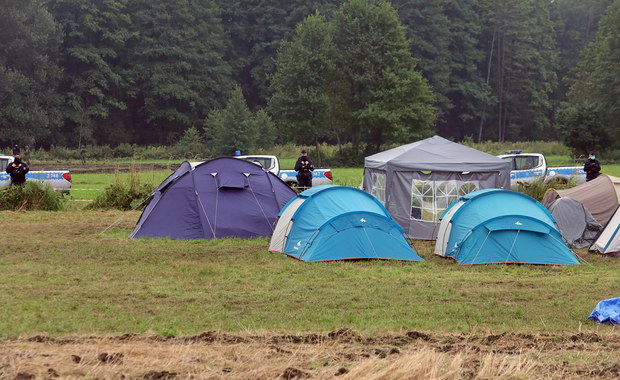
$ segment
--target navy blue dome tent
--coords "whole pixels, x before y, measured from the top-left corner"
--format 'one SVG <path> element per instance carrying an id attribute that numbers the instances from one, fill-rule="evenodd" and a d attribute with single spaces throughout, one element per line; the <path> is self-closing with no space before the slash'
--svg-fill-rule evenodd
<path id="1" fill-rule="evenodd" d="M 166 237 L 174 239 L 208 239 L 228 237 L 250 238 L 264 236 L 271 236 L 276 223 L 279 210 L 290 200 L 295 197 L 295 192 L 276 176 L 253 163 L 233 158 L 223 157 L 194 165 L 184 161 L 178 169 L 159 185 L 151 197 L 130 237 Z"/>

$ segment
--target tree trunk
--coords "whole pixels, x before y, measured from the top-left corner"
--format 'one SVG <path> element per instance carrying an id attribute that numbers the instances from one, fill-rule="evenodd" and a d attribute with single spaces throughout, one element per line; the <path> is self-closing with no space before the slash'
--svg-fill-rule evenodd
<path id="1" fill-rule="evenodd" d="M 317 157 L 317 165 L 318 167 L 322 167 L 323 166 L 321 153 L 320 152 L 320 145 L 318 139 L 318 137 L 315 137 L 315 146 Z"/>
<path id="2" fill-rule="evenodd" d="M 486 86 L 488 87 L 490 80 L 492 61 L 495 41 L 497 30 L 496 26 L 493 31 L 493 33 L 490 51 L 489 53 L 489 57 L 487 69 L 487 73 L 485 81 Z M 481 116 L 479 127 L 478 136 L 478 143 L 481 143 L 484 122 L 484 118 L 485 117 Z"/>
<path id="3" fill-rule="evenodd" d="M 504 100 L 504 49 L 503 38 L 499 38 L 498 43 L 498 67 L 497 71 L 498 75 L 498 88 L 497 92 L 498 100 L 498 113 L 497 117 L 498 137 L 498 142 L 503 142 L 502 127 L 503 106 Z"/>

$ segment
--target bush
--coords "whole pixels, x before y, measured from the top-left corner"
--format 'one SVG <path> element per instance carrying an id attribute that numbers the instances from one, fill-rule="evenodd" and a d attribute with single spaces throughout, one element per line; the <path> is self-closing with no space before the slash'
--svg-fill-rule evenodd
<path id="1" fill-rule="evenodd" d="M 52 145 L 49 151 L 49 155 L 55 159 L 65 160 L 74 159 L 79 159 L 79 152 L 75 149 L 63 147 L 56 146 Z"/>
<path id="2" fill-rule="evenodd" d="M 532 183 L 525 183 L 519 184 L 516 190 L 519 192 L 526 194 L 541 202 L 547 190 L 551 188 L 558 190 L 563 189 L 574 187 L 576 184 L 574 180 L 565 181 L 565 180 L 560 178 L 556 178 L 546 182 L 542 179 L 536 181 Z"/>
<path id="3" fill-rule="evenodd" d="M 113 149 L 113 153 L 114 157 L 130 157 L 134 156 L 134 150 L 136 146 L 127 143 L 123 143 Z"/>
<path id="4" fill-rule="evenodd" d="M 560 135 L 564 143 L 572 149 L 575 154 L 584 154 L 590 150 L 600 151 L 608 148 L 612 145 L 613 140 L 607 131 L 602 110 L 599 105 L 593 103 L 575 104 L 564 103 L 557 114 L 557 127 Z"/>
<path id="5" fill-rule="evenodd" d="M 215 153 L 209 150 L 204 143 L 193 138 L 193 132 L 189 131 L 178 143 L 173 145 L 155 146 L 145 146 L 122 144 L 114 148 L 106 145 L 102 146 L 84 146 L 85 158 L 89 160 L 107 160 L 117 158 L 129 158 L 135 160 L 206 160 L 216 157 Z M 362 143 L 357 154 L 354 150 L 351 143 L 332 145 L 325 143 L 319 145 L 320 152 L 319 156 L 314 145 L 297 145 L 289 143 L 265 148 L 255 149 L 240 152 L 244 154 L 267 154 L 274 155 L 282 159 L 298 158 L 301 148 L 307 149 L 315 164 L 324 167 L 362 167 L 364 161 L 366 146 Z M 549 165 L 572 165 L 575 161 L 579 166 L 585 157 L 573 156 L 570 148 L 559 142 L 535 141 L 507 142 L 500 143 L 489 141 L 481 143 L 473 143 L 471 139 L 466 139 L 463 144 L 493 155 L 503 154 L 508 150 L 520 149 L 525 152 L 542 153 L 547 157 Z M 42 149 L 32 150 L 31 159 L 37 161 L 57 160 L 62 161 L 82 159 L 79 149 L 52 146 L 48 152 Z M 606 163 L 616 162 L 620 160 L 620 151 L 608 151 L 597 152 Z M 381 152 L 396 147 L 403 144 L 389 144 L 381 147 Z M 9 155 L 12 150 L 8 146 L 2 151 Z M 412 142 L 407 140 L 404 144 Z"/>
<path id="6" fill-rule="evenodd" d="M 179 159 L 191 159 L 195 160 L 210 155 L 210 152 L 207 148 L 202 135 L 199 130 L 194 127 L 189 127 L 184 133 L 177 144 L 174 145 L 174 158 Z"/>
<path id="7" fill-rule="evenodd" d="M 522 150 L 523 152 L 534 153 L 541 153 L 547 156 L 557 155 L 570 156 L 572 150 L 560 142 L 552 141 L 530 141 L 508 142 L 501 142 L 487 141 L 482 143 L 462 142 L 462 144 L 493 155 L 499 155 L 503 154 L 507 151 L 514 150 Z"/>
<path id="8" fill-rule="evenodd" d="M 61 194 L 55 191 L 48 185 L 42 186 L 35 182 L 27 182 L 22 186 L 12 186 L 0 190 L 0 210 L 38 210 L 57 211 L 63 209 L 63 199 Z"/>
<path id="9" fill-rule="evenodd" d="M 124 210 L 141 209 L 145 206 L 146 200 L 154 190 L 154 186 L 147 184 L 140 184 L 138 173 L 131 172 L 128 182 L 123 183 L 120 179 L 119 175 L 116 176 L 115 183 L 109 186 L 95 198 L 93 202 L 85 207 L 87 209 L 117 209 Z"/>
<path id="10" fill-rule="evenodd" d="M 333 167 L 364 167 L 364 145 L 360 146 L 356 151 L 351 143 L 340 146 L 338 149 L 325 151 L 324 156 L 324 162 L 326 162 L 326 166 Z"/>

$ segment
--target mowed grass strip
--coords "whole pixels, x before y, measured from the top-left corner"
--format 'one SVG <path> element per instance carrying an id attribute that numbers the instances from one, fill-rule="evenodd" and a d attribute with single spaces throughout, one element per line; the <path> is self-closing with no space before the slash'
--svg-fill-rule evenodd
<path id="1" fill-rule="evenodd" d="M 128 183 L 129 179 L 132 175 L 132 169 L 122 170 L 118 167 L 120 169 L 113 172 L 99 173 L 94 168 L 92 173 L 78 173 L 72 175 L 72 192 L 68 199 L 76 201 L 86 201 L 93 200 L 102 190 L 116 182 Z M 333 176 L 333 183 L 337 185 L 357 187 L 361 186 L 364 168 L 362 166 L 358 168 L 331 168 Z M 174 171 L 170 170 L 153 170 L 136 171 L 142 184 L 151 184 L 155 186 L 160 183 Z M 602 172 L 608 174 L 615 176 L 620 176 L 620 164 L 602 165 Z M 293 169 L 296 159 L 290 158 L 281 158 L 280 163 L 281 167 L 287 169 Z M 570 160 L 568 156 L 553 156 L 554 160 L 568 165 Z M 143 166 L 153 163 L 147 160 L 141 160 L 139 161 L 134 161 L 133 164 Z M 100 162 L 94 162 L 93 165 L 105 165 L 105 161 Z M 174 166 L 174 162 L 166 161 L 170 166 Z M 179 165 L 183 161 L 178 161 Z M 113 165 L 108 163 L 108 167 Z"/>
<path id="2" fill-rule="evenodd" d="M 154 170 L 150 171 L 144 171 L 132 173 L 131 171 L 108 173 L 80 173 L 72 175 L 72 188 L 70 197 L 67 199 L 74 200 L 93 200 L 102 191 L 107 187 L 115 183 L 129 183 L 131 176 L 137 174 L 141 184 L 147 184 L 155 186 L 159 184 L 173 172 L 169 170 Z"/>
<path id="3" fill-rule="evenodd" d="M 415 330 L 476 333 L 499 332 L 609 331 L 614 328 L 585 321 L 587 316 L 599 300 L 616 296 L 620 293 L 620 261 L 579 251 L 589 264 L 573 267 L 516 265 L 460 266 L 432 254 L 433 242 L 415 241 L 416 249 L 428 262 L 373 261 L 306 263 L 267 251 L 268 239 L 227 239 L 208 241 L 178 241 L 166 239 L 127 239 L 139 216 L 139 212 L 99 211 L 48 212 L 6 212 L 0 212 L 0 224 L 5 235 L 0 257 L 0 336 L 95 334 L 153 333 L 161 335 L 187 335 L 209 330 L 237 332 L 281 331 L 286 332 L 328 331 L 346 326 L 365 333 Z M 115 223 L 115 228 L 102 232 Z"/>

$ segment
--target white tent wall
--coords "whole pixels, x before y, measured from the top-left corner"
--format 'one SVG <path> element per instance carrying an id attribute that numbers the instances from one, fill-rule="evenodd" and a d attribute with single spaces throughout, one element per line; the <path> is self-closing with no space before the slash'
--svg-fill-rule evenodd
<path id="1" fill-rule="evenodd" d="M 620 207 L 618 207 L 606 226 L 599 236 L 590 248 L 591 251 L 596 251 L 603 254 L 615 252 L 620 252 Z"/>
<path id="2" fill-rule="evenodd" d="M 295 198 L 284 210 L 281 215 L 280 215 L 271 239 L 268 251 L 284 253 L 284 245 L 289 231 L 292 225 L 292 218 L 294 214 L 305 200 L 304 198 Z"/>
<path id="3" fill-rule="evenodd" d="M 448 211 L 443 217 L 440 223 L 434 253 L 440 256 L 444 256 L 447 250 L 447 246 L 450 235 L 452 223 L 451 222 L 452 217 L 460 207 L 466 203 L 463 201 L 458 201 L 460 202 L 451 207 Z"/>

